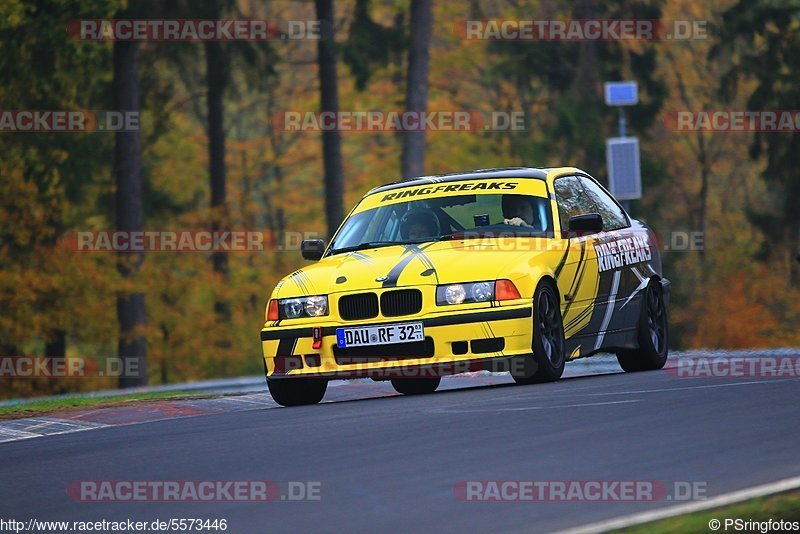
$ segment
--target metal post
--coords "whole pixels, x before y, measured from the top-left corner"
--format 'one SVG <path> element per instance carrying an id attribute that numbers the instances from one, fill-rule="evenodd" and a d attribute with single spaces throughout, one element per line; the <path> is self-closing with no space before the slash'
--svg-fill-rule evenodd
<path id="1" fill-rule="evenodd" d="M 627 125 L 624 107 L 638 104 L 638 84 L 634 81 L 604 82 L 605 104 L 618 108 L 618 139 L 606 139 L 606 146 L 607 162 L 609 170 L 609 186 L 611 186 L 611 175 L 615 174 L 615 190 L 611 194 L 637 198 L 641 198 L 641 173 L 638 150 L 638 139 L 627 137 Z M 624 157 L 624 162 L 629 166 L 634 164 L 636 168 L 619 168 L 615 166 L 612 173 L 612 159 Z M 631 200 L 621 200 L 620 204 L 626 212 L 631 213 Z M 616 172 L 620 172 L 623 176 L 616 176 Z M 617 150 L 616 157 L 611 151 Z M 619 184 L 624 184 L 621 189 Z M 617 183 L 618 178 L 621 182 Z"/>
<path id="2" fill-rule="evenodd" d="M 618 121 L 619 137 L 626 137 L 626 119 L 623 107 L 619 106 L 618 108 Z M 621 204 L 624 210 L 629 214 L 631 210 L 630 200 L 622 200 Z"/>

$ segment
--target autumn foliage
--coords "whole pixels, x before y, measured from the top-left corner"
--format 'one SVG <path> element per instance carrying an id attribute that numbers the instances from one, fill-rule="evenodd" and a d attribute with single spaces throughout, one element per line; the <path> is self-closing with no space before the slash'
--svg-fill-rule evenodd
<path id="1" fill-rule="evenodd" d="M 800 198 L 763 178 L 767 155 L 749 152 L 755 134 L 743 132 L 675 132 L 664 118 L 679 109 L 745 109 L 759 81 L 746 74 L 723 96 L 719 81 L 738 63 L 732 50 L 711 53 L 722 42 L 715 32 L 706 41 L 589 43 L 497 43 L 461 40 L 453 28 L 466 18 L 577 18 L 570 2 L 498 2 L 482 6 L 466 1 L 435 1 L 427 109 L 481 113 L 525 111 L 526 127 L 521 131 L 428 132 L 425 171 L 435 173 L 488 167 L 576 165 L 605 181 L 604 138 L 616 135 L 616 112 L 603 104 L 602 80 L 641 78 L 641 106 L 631 112 L 631 134 L 641 138 L 644 199 L 633 202 L 632 213 L 654 227 L 663 240 L 664 270 L 672 282 L 672 348 L 724 347 L 731 348 L 800 345 L 800 292 L 792 259 L 800 244 L 791 242 L 794 230 L 770 235 L 755 221 L 789 195 L 800 209 Z M 278 279 L 304 264 L 297 249 L 230 252 L 227 281 L 213 271 L 208 253 L 147 252 L 140 275 L 127 282 L 119 276 L 113 254 L 76 252 L 64 243 L 69 231 L 114 229 L 113 133 L 0 133 L 0 355 L 42 355 L 63 338 L 67 356 L 88 357 L 100 367 L 117 352 L 116 295 L 121 291 L 141 290 L 146 294 L 149 373 L 150 384 L 262 373 L 259 337 L 267 296 Z M 269 66 L 255 68 L 248 55 L 231 55 L 231 78 L 225 104 L 228 227 L 283 233 L 287 231 L 325 233 L 320 132 L 288 132 L 274 126 L 280 112 L 319 110 L 315 44 L 312 40 L 268 43 Z M 145 228 L 161 230 L 208 229 L 211 219 L 201 43 L 143 43 L 141 49 L 142 155 L 145 190 Z M 49 0 L 41 13 L 22 0 L 9 0 L 0 6 L 0 101 L 6 109 L 108 109 L 111 77 L 111 43 L 75 41 L 64 30 L 70 19 L 111 17 L 124 2 L 95 0 L 74 11 L 67 0 Z M 399 110 L 404 104 L 405 53 L 395 48 L 370 56 L 357 53 L 362 40 L 350 38 L 357 2 L 337 1 L 337 42 L 348 61 L 339 65 L 339 99 L 341 110 Z M 370 188 L 399 178 L 402 132 L 343 132 L 342 139 L 346 211 Z M 96 376 L 82 379 L 1 379 L 0 396 L 28 395 L 114 387 L 112 378 Z M 408 33 L 408 2 L 372 3 L 361 24 L 401 48 Z M 236 17 L 312 20 L 312 3 L 237 1 Z M 655 15 L 668 19 L 703 19 L 719 25 L 732 2 L 672 0 Z M 705 237 L 701 249 L 670 249 L 675 232 L 700 232 Z M 623 17 L 635 3 L 598 2 L 606 18 Z M 214 302 L 225 302 L 231 314 L 226 324 L 214 313 Z"/>

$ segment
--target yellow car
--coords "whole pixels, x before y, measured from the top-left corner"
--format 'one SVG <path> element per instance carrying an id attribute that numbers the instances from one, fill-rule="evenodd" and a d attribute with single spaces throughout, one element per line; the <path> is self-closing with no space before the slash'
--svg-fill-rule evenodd
<path id="1" fill-rule="evenodd" d="M 615 199 L 592 177 L 575 167 L 490 169 L 417 178 L 378 187 L 367 193 L 346 218 L 327 247 L 320 239 L 302 242 L 302 257 L 315 262 L 288 275 L 277 284 L 268 303 L 261 337 L 268 388 L 276 403 L 287 406 L 320 402 L 330 379 L 364 377 L 391 381 L 397 391 L 404 394 L 433 393 L 443 375 L 479 370 L 509 371 L 519 384 L 560 379 L 567 361 L 601 352 L 615 352 L 623 369 L 633 371 L 662 368 L 667 358 L 669 280 L 662 276 L 660 256 L 653 232 L 640 222 L 630 218 Z"/>

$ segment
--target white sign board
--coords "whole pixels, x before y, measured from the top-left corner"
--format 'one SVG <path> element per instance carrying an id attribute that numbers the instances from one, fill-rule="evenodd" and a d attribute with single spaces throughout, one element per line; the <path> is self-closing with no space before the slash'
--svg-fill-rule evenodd
<path id="1" fill-rule="evenodd" d="M 606 139 L 606 149 L 609 190 L 618 200 L 628 200 L 641 198 L 642 194 L 639 145 L 638 138 L 632 137 L 619 137 Z"/>

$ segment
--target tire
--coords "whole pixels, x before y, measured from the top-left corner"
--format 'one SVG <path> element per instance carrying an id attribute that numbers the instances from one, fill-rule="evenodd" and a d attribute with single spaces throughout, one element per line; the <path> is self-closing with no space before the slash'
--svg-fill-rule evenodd
<path id="1" fill-rule="evenodd" d="M 638 338 L 639 348 L 635 350 L 621 350 L 616 353 L 618 361 L 623 370 L 627 372 L 635 372 L 661 369 L 665 365 L 668 355 L 668 322 L 667 311 L 663 296 L 663 290 L 659 281 L 653 279 L 647 287 L 642 303 L 638 329 Z"/>
<path id="2" fill-rule="evenodd" d="M 391 383 L 396 392 L 405 395 L 415 395 L 430 394 L 436 391 L 440 383 L 441 379 L 439 376 L 435 378 L 408 378 L 392 379 Z"/>
<path id="3" fill-rule="evenodd" d="M 562 376 L 566 360 L 566 353 L 563 324 L 557 292 L 552 283 L 548 281 L 542 281 L 537 288 L 533 299 L 532 354 L 512 361 L 512 376 L 517 384 L 528 384 L 555 381 Z"/>
<path id="4" fill-rule="evenodd" d="M 317 378 L 293 378 L 273 379 L 267 378 L 267 385 L 273 400 L 280 405 L 288 407 L 320 403 L 327 389 L 327 379 Z"/>

